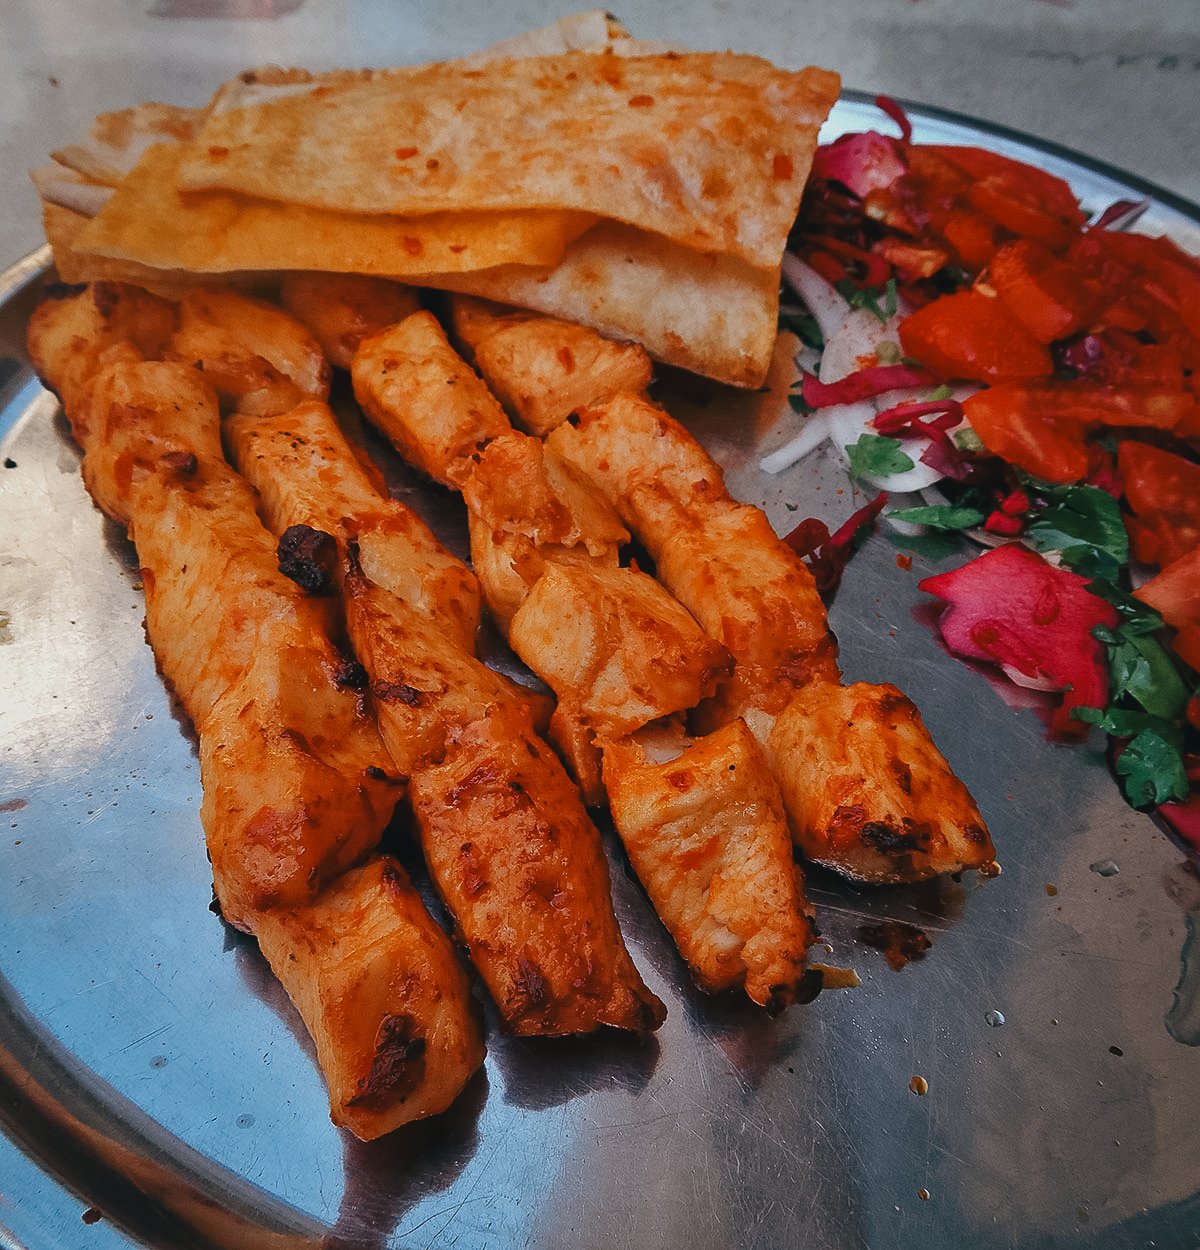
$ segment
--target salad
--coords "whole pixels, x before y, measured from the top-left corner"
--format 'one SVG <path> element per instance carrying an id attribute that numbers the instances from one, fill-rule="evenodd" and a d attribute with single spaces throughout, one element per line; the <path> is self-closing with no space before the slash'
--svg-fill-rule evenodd
<path id="1" fill-rule="evenodd" d="M 800 421 L 794 437 L 762 459 L 762 469 L 777 473 L 829 441 L 855 478 L 881 492 L 832 537 L 820 522 L 805 521 L 788 537 L 830 592 L 864 527 L 880 515 L 903 534 L 963 533 L 965 563 L 920 584 L 945 604 L 938 625 L 946 648 L 962 658 L 996 664 L 1017 684 L 1061 694 L 1050 720 L 1055 735 L 1084 737 L 1094 726 L 1108 735 L 1113 769 L 1130 805 L 1157 813 L 1186 844 L 1200 851 L 1200 263 L 1171 242 L 1132 231 L 1146 204 L 1120 201 L 1090 220 L 1066 182 L 1044 171 L 982 148 L 915 144 L 903 110 L 882 96 L 876 103 L 900 127 L 898 137 L 871 129 L 820 146 L 785 261 L 781 327 L 797 335 L 797 375 L 788 400 Z M 889 497 L 912 492 L 914 502 L 897 508 Z"/>

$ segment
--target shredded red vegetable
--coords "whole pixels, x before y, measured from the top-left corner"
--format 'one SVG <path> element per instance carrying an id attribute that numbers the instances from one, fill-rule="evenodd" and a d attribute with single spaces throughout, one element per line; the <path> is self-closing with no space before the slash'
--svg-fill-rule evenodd
<path id="1" fill-rule="evenodd" d="M 1095 229 L 1108 229 L 1119 223 L 1118 228 L 1122 229 L 1126 228 L 1145 212 L 1149 205 L 1149 201 L 1119 200 L 1110 205 L 1095 222 Z"/>
<path id="2" fill-rule="evenodd" d="M 904 175 L 908 168 L 903 149 L 897 140 L 874 131 L 842 137 L 832 143 L 818 147 L 812 166 L 812 176 L 817 179 L 836 181 L 862 200 L 872 191 L 887 187 Z"/>
<path id="3" fill-rule="evenodd" d="M 959 425 L 963 418 L 962 404 L 952 399 L 901 403 L 879 413 L 873 420 L 874 427 L 884 435 L 901 438 L 925 437 L 931 442 L 919 459 L 942 476 L 958 481 L 965 481 L 971 476 L 972 458 L 961 451 L 948 432 Z"/>
<path id="4" fill-rule="evenodd" d="M 888 502 L 889 497 L 886 492 L 882 492 L 853 514 L 850 518 L 831 535 L 826 524 L 815 518 L 808 518 L 798 524 L 783 540 L 805 560 L 813 574 L 817 589 L 823 597 L 829 598 L 839 585 L 846 566 L 865 535 Z"/>
<path id="5" fill-rule="evenodd" d="M 1108 687 L 1104 648 L 1090 632 L 1099 624 L 1114 628 L 1118 620 L 1115 608 L 1088 591 L 1086 579 L 1067 569 L 1054 566 L 1019 543 L 996 548 L 947 573 L 924 579 L 919 587 L 948 603 L 938 622 L 945 645 L 956 655 L 1003 664 L 1030 678 L 1048 678 L 1067 693 L 1051 720 L 1055 728 L 1065 732 L 1080 732 L 1084 728 L 1069 715 L 1073 706 L 1106 707 Z M 998 510 L 988 520 L 1021 524 L 1020 518 L 1008 516 Z"/>
<path id="6" fill-rule="evenodd" d="M 813 374 L 803 374 L 802 393 L 805 403 L 816 409 L 858 402 L 889 391 L 936 384 L 938 380 L 932 373 L 922 367 L 902 365 L 870 366 L 832 383 L 822 383 Z"/>
<path id="7" fill-rule="evenodd" d="M 899 126 L 901 133 L 901 141 L 907 144 L 912 141 L 913 130 L 911 122 L 906 112 L 898 102 L 886 95 L 880 94 L 875 97 L 875 105 Z"/>
<path id="8" fill-rule="evenodd" d="M 870 287 L 880 287 L 886 284 L 892 272 L 892 265 L 882 256 L 831 236 L 816 234 L 808 236 L 804 256 L 809 257 L 808 248 L 828 253 L 833 256 L 855 262 L 863 267 L 863 271 L 857 284 Z"/>

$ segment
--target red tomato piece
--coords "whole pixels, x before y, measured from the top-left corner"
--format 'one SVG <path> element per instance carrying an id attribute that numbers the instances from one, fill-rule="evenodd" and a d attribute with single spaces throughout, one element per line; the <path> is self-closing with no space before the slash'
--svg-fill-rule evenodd
<path id="1" fill-rule="evenodd" d="M 1121 443 L 1118 452 L 1118 464 L 1128 502 L 1134 514 L 1127 522 L 1135 556 L 1147 564 L 1168 565 L 1200 545 L 1200 466 L 1178 455 L 1144 443 L 1127 440 Z M 1197 570 L 1197 596 L 1200 597 L 1200 574 Z"/>
<path id="2" fill-rule="evenodd" d="M 1073 421 L 1056 419 L 1031 386 L 1019 382 L 988 388 L 965 400 L 963 406 L 968 421 L 987 449 L 1008 462 L 1045 481 L 1065 484 L 1082 480 L 1089 471 L 1089 454 L 1081 428 Z"/>
<path id="3" fill-rule="evenodd" d="M 1134 592 L 1134 596 L 1160 613 L 1168 624 L 1181 632 L 1190 626 L 1200 626 L 1200 547 L 1196 547 L 1165 567 L 1154 577 Z"/>
<path id="4" fill-rule="evenodd" d="M 1047 348 L 1032 337 L 998 299 L 972 291 L 963 291 L 941 297 L 910 315 L 900 324 L 899 335 L 904 352 L 948 377 L 994 383 L 1047 376 L 1054 368 Z"/>
<path id="5" fill-rule="evenodd" d="M 989 451 L 1047 482 L 1066 483 L 1083 480 L 1089 473 L 1088 435 L 1103 427 L 1135 427 L 1171 429 L 1196 408 L 1194 398 L 1185 392 L 1166 392 L 1143 388 L 1118 388 L 1075 381 L 1042 380 L 995 385 L 964 400 L 964 415 Z"/>
<path id="6" fill-rule="evenodd" d="M 1068 247 L 1086 219 L 1069 184 L 1055 176 L 1022 162 L 980 148 L 935 145 L 934 150 L 969 175 L 967 198 L 971 204 L 1018 237 L 1031 238 L 1057 251 Z"/>
<path id="7" fill-rule="evenodd" d="M 1104 302 L 1101 293 L 1070 265 L 1059 259 L 1042 245 L 1026 238 L 1003 245 L 991 258 L 988 274 L 989 281 L 1008 310 L 1039 341 L 1046 344 L 1073 336 L 1090 324 Z"/>

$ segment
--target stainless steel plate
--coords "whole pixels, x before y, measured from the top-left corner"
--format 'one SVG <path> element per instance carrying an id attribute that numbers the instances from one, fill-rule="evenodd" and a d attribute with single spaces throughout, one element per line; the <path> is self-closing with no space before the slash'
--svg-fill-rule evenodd
<path id="1" fill-rule="evenodd" d="M 918 549 L 908 571 L 896 559 L 912 546 L 879 534 L 857 555 L 831 613 L 850 677 L 894 680 L 911 694 L 991 823 L 1005 874 L 913 889 L 863 890 L 816 873 L 810 887 L 835 962 L 854 964 L 864 984 L 771 1020 L 742 1001 L 696 993 L 612 842 L 617 912 L 638 964 L 671 1013 L 655 1040 L 520 1041 L 493 1033 L 486 1068 L 447 1115 L 365 1147 L 329 1125 L 323 1087 L 304 1031 L 252 945 L 209 913 L 210 879 L 199 826 L 197 761 L 187 730 L 176 721 L 142 634 L 142 605 L 131 548 L 89 503 L 62 418 L 28 371 L 22 333 L 45 259 L 36 255 L 8 274 L 0 298 L 0 691 L 0 1120 L 0 1246 L 40 1250 L 131 1245 L 257 1247 L 807 1247 L 811 1250 L 989 1247 L 1174 1248 L 1200 1246 L 1200 939 L 1200 881 L 1176 845 L 1119 800 L 1099 744 L 1052 745 L 1035 711 L 1010 708 L 982 673 L 948 658 L 929 628 L 916 580 L 957 557 Z M 743 398 L 721 394 L 679 409 L 728 469 L 735 494 L 765 506 L 780 531 L 807 513 L 841 520 L 853 507 L 853 486 L 831 461 L 808 461 L 775 480 L 756 471 L 757 455 L 785 438 Z M 1144 192 L 1116 173 L 958 118 L 917 110 L 917 139 L 983 143 L 1066 175 L 1090 206 Z M 897 974 L 857 931 L 885 916 L 917 924 L 933 941 L 929 953 Z M 1144 223 L 1200 251 L 1200 216 L 1159 192 Z M 880 122 L 865 99 L 839 103 L 829 134 Z M 443 499 L 439 514 L 461 531 L 461 517 Z"/>

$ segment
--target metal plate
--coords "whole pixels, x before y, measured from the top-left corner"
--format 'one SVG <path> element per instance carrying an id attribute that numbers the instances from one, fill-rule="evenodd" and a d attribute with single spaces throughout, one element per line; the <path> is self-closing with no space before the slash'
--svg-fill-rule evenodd
<path id="1" fill-rule="evenodd" d="M 815 873 L 809 885 L 834 962 L 854 963 L 864 983 L 772 1020 L 740 1000 L 697 993 L 610 838 L 617 911 L 636 961 L 671 1013 L 656 1039 L 517 1040 L 493 1033 L 486 1067 L 447 1115 L 366 1147 L 329 1125 L 323 1087 L 302 1027 L 250 941 L 226 930 L 208 910 L 211 883 L 199 826 L 197 764 L 188 731 L 176 721 L 142 634 L 142 603 L 130 546 L 89 504 L 64 422 L 30 374 L 21 341 L 44 257 L 9 273 L 0 306 L 0 684 L 0 1121 L 0 1246 L 423 1247 L 806 1247 L 810 1250 L 989 1247 L 1178 1248 L 1200 1246 L 1200 1155 L 1194 1139 L 1200 1068 L 1200 881 L 1176 845 L 1119 800 L 1099 744 L 1053 745 L 1035 711 L 1010 708 L 982 672 L 951 660 L 938 646 L 915 583 L 957 557 L 918 549 L 907 572 L 895 558 L 913 545 L 878 535 L 857 555 L 831 613 L 849 677 L 896 681 L 909 692 L 990 822 L 1005 871 L 999 879 L 869 891 Z M 811 460 L 772 480 L 755 469 L 760 450 L 784 440 L 743 398 L 721 393 L 677 408 L 727 468 L 734 493 L 764 506 L 780 531 L 807 513 L 840 520 L 853 508 L 853 486 L 831 461 Z M 928 110 L 914 111 L 919 141 L 981 142 L 1068 176 L 1091 207 L 1144 191 L 1108 169 Z M 933 948 L 898 974 L 858 937 L 859 926 L 884 916 L 915 923 Z M 1158 192 L 1144 226 L 1200 250 L 1199 215 Z M 826 134 L 879 123 L 864 99 L 841 101 Z M 461 515 L 443 499 L 438 510 L 461 534 Z"/>

